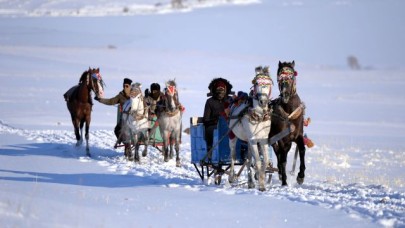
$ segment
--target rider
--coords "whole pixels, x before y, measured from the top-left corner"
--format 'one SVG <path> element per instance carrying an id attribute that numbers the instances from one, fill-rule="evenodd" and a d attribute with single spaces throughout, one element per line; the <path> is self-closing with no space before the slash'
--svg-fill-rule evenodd
<path id="1" fill-rule="evenodd" d="M 123 83 L 123 90 L 118 93 L 115 97 L 108 99 L 103 98 L 95 97 L 95 100 L 99 101 L 101 103 L 108 105 L 114 105 L 119 104 L 119 112 L 117 120 L 117 124 L 114 130 L 116 136 L 118 140 L 119 138 L 121 127 L 121 119 L 122 109 L 125 102 L 129 99 L 130 99 L 130 92 L 132 80 L 128 78 L 124 78 Z"/>
<path id="2" fill-rule="evenodd" d="M 232 86 L 228 80 L 221 78 L 216 78 L 211 81 L 208 87 L 210 91 L 210 93 L 206 95 L 211 96 L 211 97 L 207 99 L 204 110 L 203 121 L 205 128 L 205 139 L 207 144 L 207 148 L 208 154 L 207 152 L 208 163 L 211 163 L 212 156 L 213 136 L 213 132 L 217 125 L 220 116 L 225 116 L 225 107 L 228 105 L 229 95 L 233 86 Z"/>

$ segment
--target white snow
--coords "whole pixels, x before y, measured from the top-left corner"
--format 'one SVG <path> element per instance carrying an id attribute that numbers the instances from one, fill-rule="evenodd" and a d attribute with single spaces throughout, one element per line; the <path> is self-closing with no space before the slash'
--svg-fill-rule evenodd
<path id="1" fill-rule="evenodd" d="M 204 0 L 187 0 L 182 8 L 174 9 L 168 1 L 125 0 L 113 1 L 94 0 L 88 1 L 0 0 L 0 222 L 2 227 L 207 227 L 405 227 L 405 115 L 405 62 L 404 2 L 399 0 L 376 1 L 356 0 L 247 1 Z M 265 192 L 246 188 L 244 173 L 238 186 L 231 186 L 224 175 L 221 185 L 216 186 L 212 179 L 202 182 L 190 161 L 190 137 L 184 133 L 181 148 L 182 168 L 176 168 L 173 160 L 165 163 L 159 151 L 150 147 L 148 155 L 138 164 L 124 161 L 122 148 L 113 149 L 116 108 L 95 102 L 93 108 L 90 137 L 91 158 L 86 157 L 84 148 L 77 148 L 69 114 L 61 94 L 77 83 L 82 72 L 89 67 L 99 67 L 106 85 L 105 97 L 113 97 L 120 91 L 124 76 L 139 82 L 146 88 L 153 82 L 163 83 L 175 77 L 180 89 L 180 100 L 186 108 L 182 125 L 188 128 L 190 116 L 202 116 L 208 85 L 212 78 L 221 76 L 230 80 L 236 90 L 248 91 L 255 67 L 259 65 L 269 65 L 274 79 L 278 60 L 285 61 L 295 60 L 298 73 L 298 91 L 306 106 L 306 116 L 311 117 L 312 123 L 304 130 L 317 146 L 306 150 L 306 177 L 303 185 L 296 185 L 295 176 L 288 175 L 289 187 L 281 187 L 276 174 Z M 354 71 L 347 68 L 346 57 L 354 54 L 359 60 L 362 70 Z M 288 169 L 292 168 L 293 151 L 289 153 Z M 278 96 L 278 89 L 274 86 L 272 97 Z"/>

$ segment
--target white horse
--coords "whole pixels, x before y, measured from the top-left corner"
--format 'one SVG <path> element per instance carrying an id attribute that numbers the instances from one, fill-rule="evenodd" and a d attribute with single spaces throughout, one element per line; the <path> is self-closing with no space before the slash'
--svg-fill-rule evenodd
<path id="1" fill-rule="evenodd" d="M 144 144 L 144 149 L 142 153 L 144 157 L 147 155 L 147 148 L 149 141 L 149 135 L 150 123 L 148 120 L 148 112 L 146 106 L 144 102 L 144 97 L 142 93 L 141 83 L 133 83 L 131 86 L 131 92 L 130 96 L 131 98 L 124 103 L 123 107 L 121 135 L 121 139 L 126 146 L 126 151 L 132 144 L 135 148 L 134 158 L 132 157 L 131 148 L 126 155 L 129 160 L 135 160 L 135 162 L 139 162 L 139 146 L 140 148 L 139 140 L 142 140 Z"/>
<path id="2" fill-rule="evenodd" d="M 161 136 L 162 136 L 163 144 L 164 161 L 166 162 L 173 157 L 173 144 L 175 145 L 176 155 L 176 166 L 179 167 L 181 166 L 179 154 L 181 137 L 182 125 L 182 107 L 179 101 L 178 92 L 176 86 L 175 80 L 170 80 L 166 82 L 165 95 L 158 106 L 158 120 Z M 169 150 L 168 146 L 170 146 L 170 155 Z"/>
<path id="3" fill-rule="evenodd" d="M 265 172 L 269 162 L 268 153 L 268 135 L 270 131 L 271 120 L 270 119 L 270 111 L 268 107 L 268 104 L 271 93 L 272 81 L 268 73 L 267 67 L 263 69 L 260 67 L 260 71 L 253 80 L 254 86 L 250 98 L 251 102 L 246 102 L 231 110 L 231 116 L 229 125 L 236 137 L 230 140 L 229 143 L 231 151 L 231 165 L 229 179 L 231 183 L 235 180 L 234 165 L 236 157 L 236 152 L 235 150 L 237 138 L 248 142 L 248 154 L 246 162 L 246 166 L 248 169 L 248 188 L 255 188 L 253 181 L 251 169 L 252 155 L 255 161 L 255 169 L 258 176 L 260 191 L 265 191 Z"/>

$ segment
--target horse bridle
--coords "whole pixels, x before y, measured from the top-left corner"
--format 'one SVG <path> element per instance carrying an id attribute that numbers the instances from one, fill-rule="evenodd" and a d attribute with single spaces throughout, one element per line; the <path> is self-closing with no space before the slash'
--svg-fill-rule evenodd
<path id="1" fill-rule="evenodd" d="M 270 100 L 271 91 L 271 87 L 273 84 L 273 82 L 270 76 L 266 75 L 257 75 L 254 80 L 254 95 L 258 101 L 260 96 L 264 96 L 268 99 L 266 100 Z M 259 86 L 269 86 L 270 88 L 270 92 L 269 90 L 268 94 L 264 94 L 257 91 L 256 88 L 257 84 Z"/>
<path id="2" fill-rule="evenodd" d="M 177 92 L 176 87 L 175 85 L 167 85 L 167 87 L 165 89 L 165 96 L 170 96 L 173 100 L 174 105 L 173 110 L 169 110 L 168 105 L 169 100 L 166 97 L 165 102 L 165 111 L 167 115 L 172 116 L 176 115 L 179 111 L 180 110 L 176 107 L 176 103 L 175 96 Z"/>
<path id="3" fill-rule="evenodd" d="M 292 94 L 289 95 L 293 95 L 296 93 L 295 84 L 295 80 L 296 72 L 293 67 L 287 66 L 285 66 L 278 72 L 277 79 L 280 92 L 282 91 L 282 85 L 291 83 Z"/>
<path id="4" fill-rule="evenodd" d="M 95 87 L 93 79 L 97 79 L 95 80 L 100 81 L 100 84 L 103 85 L 102 78 L 101 79 L 101 74 L 99 73 L 92 73 L 88 72 L 87 77 L 87 81 L 86 83 L 88 87 L 90 83 L 91 83 L 90 87 L 92 91 L 96 92 L 94 93 L 98 93 L 98 92 Z"/>

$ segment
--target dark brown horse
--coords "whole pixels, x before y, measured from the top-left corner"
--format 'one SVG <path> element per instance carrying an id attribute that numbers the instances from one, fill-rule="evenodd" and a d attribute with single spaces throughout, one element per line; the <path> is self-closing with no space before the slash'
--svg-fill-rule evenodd
<path id="1" fill-rule="evenodd" d="M 301 185 L 304 181 L 305 173 L 305 148 L 303 130 L 304 106 L 296 90 L 296 78 L 297 74 L 294 68 L 296 63 L 294 62 L 279 62 L 277 73 L 277 79 L 280 92 L 280 97 L 271 102 L 273 110 L 271 128 L 269 138 L 289 127 L 292 123 L 295 128 L 286 136 L 272 145 L 274 151 L 277 157 L 279 173 L 279 176 L 283 186 L 287 184 L 287 176 L 286 171 L 287 155 L 292 146 L 292 142 L 295 142 L 298 148 L 300 157 L 300 170 L 297 177 L 297 183 Z"/>
<path id="2" fill-rule="evenodd" d="M 85 130 L 86 148 L 86 154 L 90 156 L 89 146 L 88 142 L 89 138 L 89 128 L 91 120 L 92 102 L 91 91 L 93 91 L 97 96 L 102 97 L 103 93 L 103 83 L 98 67 L 97 69 L 93 68 L 94 69 L 89 68 L 89 70 L 84 72 L 80 78 L 79 85 L 73 88 L 71 95 L 65 95 L 65 99 L 67 100 L 67 107 L 70 113 L 75 132 L 77 142 L 75 146 L 80 146 L 83 141 L 83 126 L 86 122 Z"/>

